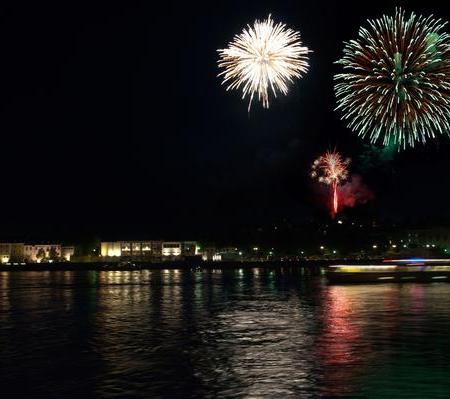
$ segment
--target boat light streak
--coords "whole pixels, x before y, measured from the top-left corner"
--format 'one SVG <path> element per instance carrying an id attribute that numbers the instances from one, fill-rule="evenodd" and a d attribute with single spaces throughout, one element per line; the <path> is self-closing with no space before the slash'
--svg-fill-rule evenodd
<path id="1" fill-rule="evenodd" d="M 402 262 L 450 262 L 450 259 L 434 259 L 416 258 L 412 258 L 410 259 L 387 259 L 383 260 L 383 263 Z"/>
<path id="2" fill-rule="evenodd" d="M 371 269 L 394 269 L 397 267 L 394 265 L 333 265 L 329 267 L 336 268 L 344 268 Z"/>

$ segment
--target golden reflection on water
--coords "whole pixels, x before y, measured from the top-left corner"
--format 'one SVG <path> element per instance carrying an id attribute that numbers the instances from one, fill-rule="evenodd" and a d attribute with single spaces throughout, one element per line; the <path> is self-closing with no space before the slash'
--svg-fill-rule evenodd
<path id="1" fill-rule="evenodd" d="M 7 314 L 9 314 L 8 313 L 10 309 L 10 290 L 9 292 L 10 284 L 10 278 L 11 274 L 8 272 L 0 272 L 0 313 Z"/>

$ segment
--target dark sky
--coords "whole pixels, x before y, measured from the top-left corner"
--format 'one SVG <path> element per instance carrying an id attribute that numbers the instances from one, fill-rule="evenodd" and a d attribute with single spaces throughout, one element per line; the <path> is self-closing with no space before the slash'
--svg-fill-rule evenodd
<path id="1" fill-rule="evenodd" d="M 373 218 L 448 223 L 450 196 L 449 157 L 450 139 L 446 138 L 397 155 L 388 163 L 366 168 L 360 158 L 364 148 L 361 140 L 346 129 L 333 109 L 335 105 L 332 76 L 339 68 L 333 64 L 342 54 L 342 41 L 356 38 L 358 27 L 368 19 L 394 12 L 396 5 L 407 5 L 406 9 L 450 19 L 450 6 L 436 1 L 361 2 L 281 1 L 240 1 L 221 2 L 170 2 L 129 1 L 87 2 L 11 2 L 1 8 L 1 55 L 3 70 L 1 75 L 0 156 L 2 216 L 0 222 L 0 235 L 30 239 L 59 238 L 72 241 L 85 234 L 108 238 L 201 238 L 231 235 L 240 229 L 265 225 L 284 219 L 299 223 L 325 213 L 318 204 L 314 188 L 308 176 L 310 164 L 320 152 L 334 147 L 353 159 L 352 172 L 359 173 L 375 194 L 375 200 L 361 210 Z M 312 50 L 309 73 L 292 87 L 288 95 L 272 101 L 270 109 L 265 110 L 255 103 L 249 115 L 246 102 L 236 93 L 225 91 L 217 77 L 217 48 L 223 48 L 244 25 L 269 14 L 301 32 L 304 43 Z"/>

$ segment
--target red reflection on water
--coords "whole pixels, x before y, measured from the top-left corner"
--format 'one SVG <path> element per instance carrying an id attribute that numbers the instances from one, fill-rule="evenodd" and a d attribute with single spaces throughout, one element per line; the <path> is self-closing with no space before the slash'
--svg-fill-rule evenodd
<path id="1" fill-rule="evenodd" d="M 420 284 L 416 284 L 411 286 L 410 290 L 411 298 L 411 303 L 410 307 L 411 311 L 412 312 L 416 314 L 421 314 L 424 312 L 425 306 L 425 296 L 426 292 L 424 286 Z"/>
<path id="2" fill-rule="evenodd" d="M 363 373 L 364 366 L 367 362 L 367 356 L 370 352 L 370 346 L 363 343 L 361 326 L 355 323 L 355 319 L 359 318 L 359 309 L 360 303 L 353 301 L 351 297 L 348 293 L 349 287 L 332 286 L 325 292 L 323 322 L 324 328 L 323 333 L 319 339 L 318 346 L 320 360 L 323 366 L 323 379 L 322 390 L 325 395 L 333 397 L 348 394 L 352 389 L 348 382 L 355 381 L 355 377 Z"/>

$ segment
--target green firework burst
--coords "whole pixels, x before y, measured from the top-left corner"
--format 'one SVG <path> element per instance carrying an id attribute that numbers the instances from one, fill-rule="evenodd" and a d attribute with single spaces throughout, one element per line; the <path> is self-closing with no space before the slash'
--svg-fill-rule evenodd
<path id="1" fill-rule="evenodd" d="M 407 19 L 402 9 L 396 9 L 395 15 L 368 21 L 368 28 L 361 27 L 357 39 L 344 43 L 344 55 L 337 63 L 343 67 L 343 72 L 335 75 L 335 92 L 337 99 L 337 108 L 341 113 L 349 128 L 373 143 L 394 144 L 400 148 L 414 145 L 418 142 L 424 143 L 429 139 L 441 134 L 450 134 L 450 36 L 443 30 L 447 22 L 431 17 L 416 16 L 413 12 Z"/>

